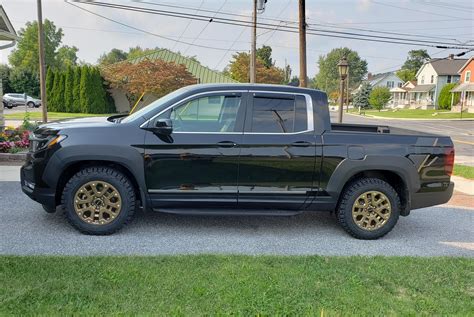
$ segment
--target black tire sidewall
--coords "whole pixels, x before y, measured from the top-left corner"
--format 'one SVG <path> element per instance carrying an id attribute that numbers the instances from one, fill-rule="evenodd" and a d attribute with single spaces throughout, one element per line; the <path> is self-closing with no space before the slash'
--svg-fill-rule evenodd
<path id="1" fill-rule="evenodd" d="M 67 185 L 63 194 L 64 210 L 69 221 L 78 229 L 84 233 L 101 235 L 102 234 L 109 234 L 114 232 L 121 228 L 128 219 L 135 207 L 135 199 L 134 195 L 130 195 L 129 186 L 131 186 L 130 182 L 123 174 L 119 173 L 119 177 L 111 175 L 107 172 L 110 169 L 95 168 L 86 169 L 87 173 L 82 173 L 80 172 L 73 176 Z M 99 225 L 89 224 L 80 219 L 80 218 L 76 213 L 74 207 L 74 198 L 77 191 L 85 184 L 92 181 L 104 181 L 109 183 L 117 189 L 121 197 L 122 203 L 122 208 L 116 219 L 109 223 L 104 225 Z"/>
<path id="2" fill-rule="evenodd" d="M 393 229 L 399 219 L 400 211 L 400 201 L 397 193 L 394 188 L 384 181 L 379 179 L 371 179 L 367 178 L 358 181 L 351 184 L 345 193 L 346 196 L 350 191 L 350 197 L 346 197 L 344 207 L 339 211 L 345 219 L 345 224 L 349 232 L 355 237 L 359 239 L 376 239 L 385 235 Z M 352 215 L 352 208 L 353 204 L 358 197 L 365 192 L 374 190 L 381 192 L 389 199 L 391 206 L 391 214 L 387 223 L 380 228 L 372 231 L 365 230 L 359 227 L 354 221 Z"/>

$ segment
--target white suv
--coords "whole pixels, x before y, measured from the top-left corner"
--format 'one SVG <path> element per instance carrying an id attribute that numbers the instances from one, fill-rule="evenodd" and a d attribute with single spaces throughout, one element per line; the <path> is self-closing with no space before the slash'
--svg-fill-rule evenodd
<path id="1" fill-rule="evenodd" d="M 26 105 L 29 107 L 37 107 L 41 106 L 41 100 L 40 100 L 27 95 L 25 99 L 25 94 L 12 93 L 8 93 L 3 96 L 3 104 L 5 108 L 11 109 L 14 107 L 21 105 Z"/>

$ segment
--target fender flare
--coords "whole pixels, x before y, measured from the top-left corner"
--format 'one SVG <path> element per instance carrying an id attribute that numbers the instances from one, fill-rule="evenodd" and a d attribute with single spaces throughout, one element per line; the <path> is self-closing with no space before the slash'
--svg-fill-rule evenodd
<path id="1" fill-rule="evenodd" d="M 83 161 L 104 161 L 121 165 L 131 173 L 138 185 L 143 207 L 148 204 L 148 196 L 146 193 L 146 186 L 144 168 L 144 160 L 143 155 L 138 150 L 128 146 L 106 145 L 75 145 L 70 147 L 64 147 L 56 151 L 49 160 L 42 177 L 43 181 L 52 188 L 57 188 L 61 176 L 67 168 L 76 163 Z"/>
<path id="2" fill-rule="evenodd" d="M 419 174 L 412 162 L 407 157 L 393 156 L 385 156 L 367 155 L 361 160 L 352 160 L 347 158 L 340 162 L 334 171 L 328 183 L 326 190 L 328 194 L 337 200 L 348 180 L 358 173 L 366 171 L 387 171 L 395 173 L 403 180 L 407 187 L 409 196 L 407 201 L 410 201 L 410 194 L 419 190 L 420 186 Z"/>

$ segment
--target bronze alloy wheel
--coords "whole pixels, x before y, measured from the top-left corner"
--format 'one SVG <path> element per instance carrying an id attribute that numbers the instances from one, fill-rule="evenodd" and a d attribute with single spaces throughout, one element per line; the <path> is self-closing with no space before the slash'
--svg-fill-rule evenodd
<path id="1" fill-rule="evenodd" d="M 357 226 L 368 231 L 372 231 L 383 227 L 389 219 L 391 215 L 392 209 L 390 201 L 384 193 L 377 191 L 367 191 L 359 196 L 354 202 L 352 208 L 352 217 Z"/>
<path id="2" fill-rule="evenodd" d="M 74 199 L 74 210 L 81 220 L 89 224 L 100 225 L 105 225 L 113 221 L 119 214 L 122 208 L 122 199 L 118 190 L 108 182 L 102 181 L 90 181 L 79 188 L 76 192 Z"/>

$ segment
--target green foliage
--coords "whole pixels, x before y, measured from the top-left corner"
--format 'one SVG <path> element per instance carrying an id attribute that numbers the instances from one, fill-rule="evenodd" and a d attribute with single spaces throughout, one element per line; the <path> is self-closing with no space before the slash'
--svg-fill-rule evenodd
<path id="1" fill-rule="evenodd" d="M 415 70 L 405 69 L 401 69 L 397 71 L 396 74 L 401 80 L 405 82 L 409 81 L 416 80 L 416 72 Z"/>
<path id="2" fill-rule="evenodd" d="M 81 73 L 84 68 L 85 67 L 75 67 L 73 71 L 73 97 L 72 108 L 72 112 L 77 113 L 79 113 L 81 108 L 80 95 L 80 91 Z"/>
<path id="3" fill-rule="evenodd" d="M 420 49 L 418 50 L 412 50 L 408 52 L 408 56 L 406 61 L 405 62 L 402 67 L 402 70 L 407 70 L 411 71 L 412 74 L 416 74 L 421 67 L 426 61 L 430 59 L 430 56 L 425 49 Z M 409 80 L 414 80 L 414 78 L 413 78 Z"/>
<path id="4" fill-rule="evenodd" d="M 369 100 L 372 89 L 372 86 L 367 82 L 363 82 L 361 85 L 360 90 L 356 93 L 354 97 L 353 102 L 354 107 L 358 108 L 365 109 L 369 108 L 370 104 L 369 105 Z"/>
<path id="5" fill-rule="evenodd" d="M 449 83 L 445 85 L 444 85 L 440 92 L 439 98 L 438 99 L 438 103 L 439 109 L 444 109 L 449 110 L 451 109 L 452 93 L 449 91 L 451 90 L 458 84 L 456 83 Z M 460 98 L 460 93 L 454 93 L 453 105 L 455 105 L 459 102 Z"/>
<path id="6" fill-rule="evenodd" d="M 57 98 L 57 110 L 55 111 L 62 112 L 66 112 L 65 99 L 65 73 L 65 72 L 60 71 L 62 72 L 58 72 L 59 76 L 59 85 L 56 98 Z"/>
<path id="7" fill-rule="evenodd" d="M 74 82 L 74 72 L 71 66 L 69 66 L 65 74 L 65 81 L 64 96 L 64 100 L 65 112 L 73 112 L 74 96 L 73 98 Z"/>
<path id="8" fill-rule="evenodd" d="M 18 33 L 19 37 L 16 47 L 9 56 L 9 63 L 16 68 L 27 70 L 35 74 L 39 74 L 38 43 L 38 25 L 35 20 L 34 22 L 27 22 L 25 28 L 21 28 Z M 56 69 L 64 69 L 68 64 L 75 65 L 77 61 L 77 48 L 65 46 L 60 47 L 64 33 L 61 28 L 57 28 L 52 21 L 46 19 L 44 22 L 45 46 L 45 62 L 47 66 Z"/>
<path id="9" fill-rule="evenodd" d="M 373 88 L 370 94 L 369 100 L 369 104 L 374 108 L 380 111 L 383 107 L 387 104 L 391 97 L 389 89 L 386 87 L 377 87 Z"/>
<path id="10" fill-rule="evenodd" d="M 256 55 L 262 62 L 265 67 L 266 68 L 270 68 L 272 65 L 273 67 L 273 61 L 271 56 L 272 54 L 272 48 L 269 46 L 263 45 L 262 47 L 257 49 L 256 51 Z"/>
<path id="11" fill-rule="evenodd" d="M 31 96 L 36 97 L 40 96 L 39 85 L 39 78 L 37 74 L 29 70 L 25 69 L 14 68 L 10 73 L 9 80 L 12 91 L 19 93 L 25 93 Z"/>
<path id="12" fill-rule="evenodd" d="M 9 77 L 10 77 L 11 69 L 7 64 L 0 64 L 0 79 L 2 82 L 3 95 L 4 94 L 14 92 L 11 87 Z"/>
<path id="13" fill-rule="evenodd" d="M 122 61 L 126 60 L 128 55 L 127 53 L 119 49 L 115 48 L 113 48 L 110 52 L 106 53 L 103 54 L 99 57 L 98 62 L 100 65 L 104 66 L 116 63 Z"/>
<path id="14" fill-rule="evenodd" d="M 326 55 L 321 55 L 318 62 L 319 68 L 319 72 L 315 78 L 314 87 L 325 91 L 329 94 L 333 92 L 338 91 L 339 87 L 340 78 L 337 65 L 342 57 L 346 57 L 349 65 L 349 87 L 357 87 L 367 73 L 367 63 L 365 60 L 361 59 L 357 52 L 345 47 L 343 48 L 338 48 L 334 49 Z"/>
<path id="15" fill-rule="evenodd" d="M 54 81 L 55 72 L 50 68 L 48 68 L 46 76 L 46 80 L 45 84 L 46 88 L 46 95 L 48 107 L 48 110 L 50 110 L 51 104 L 52 96 Z"/>

